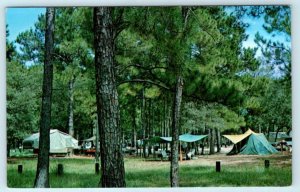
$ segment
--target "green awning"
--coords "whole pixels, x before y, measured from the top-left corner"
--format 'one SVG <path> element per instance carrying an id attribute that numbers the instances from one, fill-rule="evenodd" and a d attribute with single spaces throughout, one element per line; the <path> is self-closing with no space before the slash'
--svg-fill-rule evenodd
<path id="1" fill-rule="evenodd" d="M 194 135 L 188 134 L 184 134 L 179 136 L 179 140 L 185 142 L 195 142 L 200 140 L 206 137 L 208 135 Z"/>
<path id="2" fill-rule="evenodd" d="M 184 134 L 179 136 L 179 140 L 185 142 L 195 142 L 200 140 L 208 136 L 206 135 L 196 135 L 188 134 Z M 164 141 L 170 142 L 172 141 L 172 137 L 159 137 Z"/>

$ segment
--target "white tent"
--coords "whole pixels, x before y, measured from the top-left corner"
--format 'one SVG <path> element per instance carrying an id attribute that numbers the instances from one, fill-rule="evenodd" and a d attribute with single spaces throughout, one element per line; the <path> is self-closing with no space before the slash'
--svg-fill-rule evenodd
<path id="1" fill-rule="evenodd" d="M 67 134 L 56 129 L 51 129 L 50 132 L 50 153 L 67 153 L 69 149 L 74 149 L 78 148 L 78 141 L 71 136 Z M 39 133 L 35 133 L 28 137 L 23 140 L 23 145 L 24 149 L 38 149 L 39 147 Z"/>

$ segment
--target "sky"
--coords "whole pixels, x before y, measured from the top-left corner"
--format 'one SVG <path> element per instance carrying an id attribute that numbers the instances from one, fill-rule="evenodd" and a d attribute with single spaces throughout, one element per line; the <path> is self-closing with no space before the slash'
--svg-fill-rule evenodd
<path id="1" fill-rule="evenodd" d="M 44 8 L 7 8 L 6 11 L 6 23 L 8 24 L 9 34 L 10 34 L 8 38 L 9 41 L 14 41 L 19 33 L 27 30 L 34 26 L 34 24 L 37 20 L 38 19 L 38 15 L 43 14 L 45 13 L 46 9 Z M 243 43 L 244 48 L 245 47 L 250 47 L 252 48 L 256 46 L 255 41 L 254 43 L 255 34 L 258 32 L 262 35 L 268 39 L 271 39 L 280 41 L 285 43 L 285 44 L 290 46 L 290 42 L 286 42 L 285 37 L 282 35 L 277 34 L 277 35 L 273 37 L 269 34 L 263 29 L 262 25 L 264 21 L 262 17 L 254 19 L 252 18 L 247 17 L 243 19 L 251 25 L 246 29 L 246 33 L 249 35 L 248 40 Z"/>
<path id="2" fill-rule="evenodd" d="M 38 15 L 43 14 L 45 13 L 46 9 L 44 8 L 7 8 L 6 11 L 6 23 L 8 24 L 9 34 L 8 40 L 11 41 L 15 40 L 18 34 L 27 30 L 34 26 L 34 24 L 37 20 L 38 19 Z"/>

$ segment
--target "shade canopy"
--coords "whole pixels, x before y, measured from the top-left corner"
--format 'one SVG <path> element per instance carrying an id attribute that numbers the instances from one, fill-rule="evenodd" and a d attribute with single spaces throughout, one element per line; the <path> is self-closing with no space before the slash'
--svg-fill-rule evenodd
<path id="1" fill-rule="evenodd" d="M 179 140 L 185 142 L 195 142 L 200 140 L 206 137 L 208 135 L 194 135 L 188 134 L 184 134 L 179 136 Z"/>
<path id="2" fill-rule="evenodd" d="M 180 135 L 179 137 L 179 141 L 188 142 L 195 142 L 200 140 L 208 136 L 206 135 L 193 135 L 188 133 L 186 134 Z M 160 137 L 160 139 L 166 142 L 170 142 L 172 141 L 172 137 Z"/>
<path id="3" fill-rule="evenodd" d="M 243 140 L 253 133 L 255 133 L 250 129 L 248 129 L 244 134 L 234 135 L 222 135 L 231 141 L 235 144 L 236 144 Z"/>

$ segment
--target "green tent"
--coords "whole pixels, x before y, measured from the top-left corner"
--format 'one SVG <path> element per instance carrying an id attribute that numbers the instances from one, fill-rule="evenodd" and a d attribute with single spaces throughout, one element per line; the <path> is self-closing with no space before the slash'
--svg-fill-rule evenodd
<path id="1" fill-rule="evenodd" d="M 237 154 L 237 153 L 247 155 L 267 155 L 277 153 L 279 152 L 270 144 L 266 138 L 263 133 L 256 133 L 249 129 L 248 131 L 243 134 L 237 135 L 222 135 L 234 143 L 233 149 L 228 153 L 228 155 Z"/>
<path id="2" fill-rule="evenodd" d="M 262 134 L 251 134 L 247 142 L 241 149 L 241 150 L 240 154 L 251 155 L 267 155 L 271 154 L 278 153 L 278 152 L 268 141 L 264 135 L 264 134 L 260 133 Z"/>

